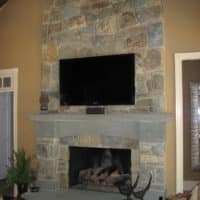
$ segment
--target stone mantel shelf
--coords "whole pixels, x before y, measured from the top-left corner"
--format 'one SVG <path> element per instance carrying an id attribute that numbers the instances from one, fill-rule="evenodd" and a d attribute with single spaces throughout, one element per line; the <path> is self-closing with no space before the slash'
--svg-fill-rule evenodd
<path id="1" fill-rule="evenodd" d="M 36 121 L 56 122 L 69 121 L 67 122 L 74 121 L 109 121 L 113 121 L 140 122 L 164 122 L 168 121 L 173 118 L 173 114 L 169 113 L 143 112 L 137 112 L 133 113 L 119 113 L 99 114 L 91 114 L 63 113 L 57 113 L 37 114 L 31 114 L 30 117 L 31 120 Z"/>

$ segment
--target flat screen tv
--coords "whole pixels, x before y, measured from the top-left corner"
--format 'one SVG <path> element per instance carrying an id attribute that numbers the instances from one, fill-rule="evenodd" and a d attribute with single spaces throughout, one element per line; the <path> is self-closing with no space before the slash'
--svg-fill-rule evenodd
<path id="1" fill-rule="evenodd" d="M 95 105 L 93 106 L 102 105 L 133 105 L 135 102 L 135 63 L 134 54 L 122 54 L 118 55 L 113 55 L 90 57 L 82 58 L 64 59 L 60 60 L 59 65 L 59 74 L 60 104 L 63 105 L 79 105 L 77 106 L 86 105 Z"/>

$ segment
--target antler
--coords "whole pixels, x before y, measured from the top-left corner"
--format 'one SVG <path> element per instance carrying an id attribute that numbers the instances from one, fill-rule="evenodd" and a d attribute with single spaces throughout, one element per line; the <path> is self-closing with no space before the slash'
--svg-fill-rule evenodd
<path id="1" fill-rule="evenodd" d="M 132 190 L 131 179 L 130 175 L 124 175 L 122 176 L 115 181 L 114 185 L 117 186 L 121 194 L 125 195 L 126 196 L 126 200 L 132 200 L 132 198 L 130 197 L 132 193 Z"/>
<path id="2" fill-rule="evenodd" d="M 150 173 L 150 177 L 147 185 L 144 189 L 138 191 L 134 191 L 134 187 L 132 191 L 132 192 L 135 198 L 137 198 L 141 200 L 143 200 L 143 198 L 145 194 L 149 189 L 151 185 L 152 179 L 152 173 Z M 138 181 L 137 179 L 136 181 Z"/>
<path id="3" fill-rule="evenodd" d="M 137 186 L 139 179 L 139 173 L 137 173 L 137 176 L 135 182 L 132 187 L 132 190 L 134 190 Z"/>
<path id="4" fill-rule="evenodd" d="M 150 173 L 150 177 L 148 183 L 144 189 L 138 191 L 134 191 L 135 188 L 137 187 L 139 179 L 139 175 L 138 173 L 135 181 L 133 185 L 131 183 L 131 179 L 130 175 L 124 175 L 120 177 L 115 181 L 114 185 L 117 186 L 121 194 L 125 195 L 128 198 L 125 200 L 131 200 L 130 194 L 131 195 L 132 193 L 134 197 L 138 199 L 143 200 L 143 198 L 146 193 L 149 189 L 151 185 L 152 179 L 152 173 Z"/>

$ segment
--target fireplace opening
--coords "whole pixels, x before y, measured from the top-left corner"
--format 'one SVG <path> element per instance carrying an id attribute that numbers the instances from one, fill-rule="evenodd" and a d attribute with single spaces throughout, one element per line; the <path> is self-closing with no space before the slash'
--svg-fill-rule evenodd
<path id="1" fill-rule="evenodd" d="M 114 185 L 115 180 L 123 176 L 131 176 L 131 153 L 130 149 L 125 149 L 103 148 L 98 148 L 78 147 L 74 147 L 69 147 L 70 152 L 69 169 L 69 187 L 80 189 L 91 190 L 113 192 L 118 192 L 118 189 Z"/>

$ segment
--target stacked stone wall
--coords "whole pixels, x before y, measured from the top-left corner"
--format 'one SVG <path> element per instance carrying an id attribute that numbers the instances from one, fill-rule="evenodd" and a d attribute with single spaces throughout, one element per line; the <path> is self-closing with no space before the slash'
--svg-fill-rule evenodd
<path id="1" fill-rule="evenodd" d="M 103 136 L 67 136 L 59 139 L 57 138 L 47 138 L 45 137 L 37 139 L 37 146 L 38 172 L 38 184 L 41 186 L 42 190 L 51 190 L 55 191 L 66 190 L 69 188 L 69 165 L 70 155 L 69 146 L 86 147 L 112 148 L 131 149 L 131 174 L 133 183 L 138 173 L 140 175 L 138 187 L 143 188 L 147 183 L 151 173 L 153 178 L 152 180 L 151 191 L 158 196 L 164 196 L 165 185 L 164 174 L 164 152 L 165 147 L 164 143 L 160 142 L 141 142 L 128 138 L 119 137 Z"/>
<path id="2" fill-rule="evenodd" d="M 43 0 L 43 21 L 42 44 L 42 90 L 48 91 L 50 97 L 49 110 L 59 110 L 59 82 L 58 77 L 59 63 L 59 59 L 66 58 L 71 58 L 128 53 L 135 53 L 136 57 L 136 76 L 136 104 L 133 109 L 145 111 L 162 111 L 164 107 L 164 88 L 163 47 L 163 31 L 162 4 L 162 0 L 72 0 Z"/>

